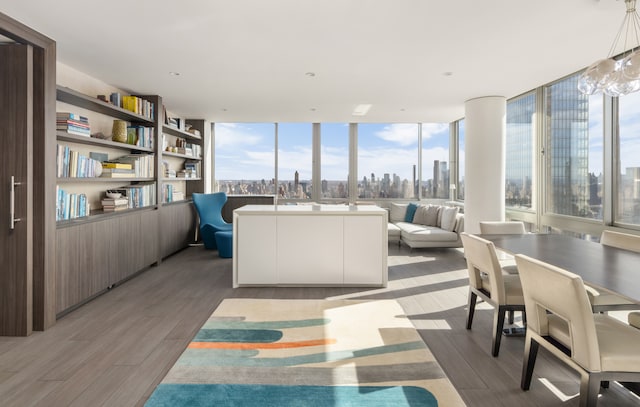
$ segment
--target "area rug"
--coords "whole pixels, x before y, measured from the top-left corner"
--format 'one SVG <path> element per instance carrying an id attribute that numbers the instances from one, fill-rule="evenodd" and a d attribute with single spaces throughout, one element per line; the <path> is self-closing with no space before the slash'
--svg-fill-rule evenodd
<path id="1" fill-rule="evenodd" d="M 462 400 L 399 305 L 395 300 L 360 301 L 344 300 L 296 300 L 226 299 L 217 308 L 155 390 L 145 405 L 149 407 L 166 406 L 321 406 L 463 406 Z"/>

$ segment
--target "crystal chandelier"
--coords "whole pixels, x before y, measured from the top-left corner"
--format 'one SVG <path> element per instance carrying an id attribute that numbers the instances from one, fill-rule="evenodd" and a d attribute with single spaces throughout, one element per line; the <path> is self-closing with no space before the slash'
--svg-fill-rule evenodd
<path id="1" fill-rule="evenodd" d="M 626 13 L 621 26 L 606 59 L 597 61 L 587 68 L 578 80 L 578 88 L 583 94 L 591 95 L 601 91 L 609 96 L 615 97 L 635 92 L 640 90 L 640 49 L 634 49 L 628 54 L 614 60 L 614 55 L 622 38 L 624 37 L 623 50 L 628 50 L 628 40 L 635 40 L 635 48 L 640 44 L 640 18 L 636 10 L 636 0 L 625 0 Z"/>

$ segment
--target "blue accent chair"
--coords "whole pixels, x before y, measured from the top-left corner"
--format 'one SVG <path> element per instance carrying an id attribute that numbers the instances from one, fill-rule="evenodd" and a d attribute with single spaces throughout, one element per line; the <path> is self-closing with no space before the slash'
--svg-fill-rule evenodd
<path id="1" fill-rule="evenodd" d="M 215 233 L 221 231 L 232 232 L 232 224 L 226 222 L 222 217 L 221 210 L 227 200 L 226 192 L 218 192 L 216 193 L 192 193 L 192 199 L 195 207 L 198 213 L 200 221 L 200 235 L 206 249 L 217 249 Z"/>

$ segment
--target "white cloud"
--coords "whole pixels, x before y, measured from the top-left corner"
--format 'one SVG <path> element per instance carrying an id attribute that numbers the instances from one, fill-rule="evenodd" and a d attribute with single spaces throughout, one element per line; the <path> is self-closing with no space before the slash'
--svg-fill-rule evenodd
<path id="1" fill-rule="evenodd" d="M 215 145 L 216 149 L 233 148 L 243 146 L 259 145 L 264 139 L 263 135 L 251 132 L 249 128 L 241 127 L 233 123 L 216 123 L 215 128 Z"/>
<path id="2" fill-rule="evenodd" d="M 446 131 L 448 134 L 449 124 L 447 123 L 423 123 L 422 126 L 422 137 L 423 141 L 429 139 L 442 133 Z"/>
<path id="3" fill-rule="evenodd" d="M 401 146 L 407 146 L 416 144 L 418 140 L 417 134 L 417 124 L 392 124 L 388 126 L 385 126 L 382 130 L 375 133 L 377 137 L 390 142 L 396 143 Z"/>

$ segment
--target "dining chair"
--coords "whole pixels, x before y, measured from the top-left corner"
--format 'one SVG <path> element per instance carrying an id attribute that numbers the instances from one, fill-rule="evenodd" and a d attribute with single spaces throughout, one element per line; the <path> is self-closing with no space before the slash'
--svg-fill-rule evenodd
<path id="1" fill-rule="evenodd" d="M 469 290 L 467 324 L 465 329 L 471 329 L 478 296 L 494 308 L 493 321 L 492 356 L 498 356 L 505 318 L 505 314 L 509 311 L 521 311 L 525 324 L 526 320 L 524 301 L 518 275 L 511 275 L 503 274 L 502 269 L 498 260 L 494 243 L 463 231 L 461 237 L 468 268 L 469 278 Z"/>
<path id="2" fill-rule="evenodd" d="M 524 255 L 518 254 L 515 259 L 519 268 L 528 319 L 521 382 L 521 388 L 526 391 L 530 389 L 538 349 L 540 345 L 580 374 L 580 406 L 596 406 L 598 394 L 601 382 L 615 380 L 636 382 L 640 380 L 640 354 L 637 350 L 637 345 L 640 341 L 640 331 L 605 314 L 593 314 L 581 277 L 567 271 Z"/>
<path id="3" fill-rule="evenodd" d="M 217 249 L 215 237 L 215 233 L 221 231 L 232 231 L 232 224 L 226 222 L 222 216 L 222 208 L 227 200 L 227 196 L 225 192 L 219 192 L 215 193 L 193 193 L 192 196 L 193 203 L 199 215 L 199 225 L 200 235 L 206 249 Z"/>
<path id="4" fill-rule="evenodd" d="M 479 222 L 481 233 L 484 234 L 525 234 L 526 232 L 524 222 L 520 221 L 481 221 Z"/>
<path id="5" fill-rule="evenodd" d="M 637 304 L 615 294 L 605 292 L 601 292 L 591 286 L 586 286 L 587 291 L 592 307 L 593 312 L 604 312 L 618 310 L 635 310 L 640 309 L 640 305 Z M 608 230 L 604 230 L 601 235 L 600 242 L 603 245 L 636 252 L 640 252 L 640 236 L 612 231 Z"/>
<path id="6" fill-rule="evenodd" d="M 481 234 L 525 234 L 526 232 L 524 222 L 520 221 L 480 221 L 479 223 Z M 515 265 L 515 261 L 512 255 L 508 254 L 496 248 L 503 270 L 509 274 L 517 274 L 517 266 Z"/>

